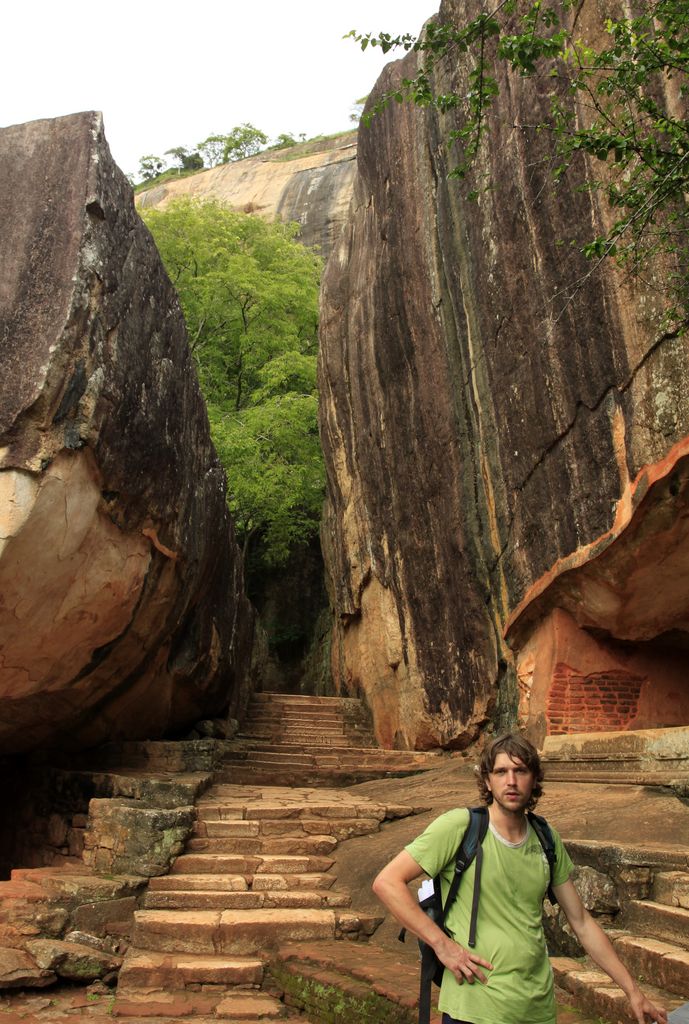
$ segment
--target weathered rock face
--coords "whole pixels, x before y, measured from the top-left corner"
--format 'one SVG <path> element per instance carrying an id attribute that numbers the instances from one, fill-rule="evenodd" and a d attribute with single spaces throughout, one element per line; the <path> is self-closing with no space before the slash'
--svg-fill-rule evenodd
<path id="1" fill-rule="evenodd" d="M 211 444 L 205 411 L 188 350 L 181 310 L 151 239 L 134 210 L 130 188 L 108 153 L 99 114 L 83 114 L 4 129 L 0 133 L 0 221 L 3 225 L 0 266 L 0 745 L 5 753 L 46 745 L 88 747 L 108 739 L 156 737 L 236 707 L 244 700 L 252 630 L 252 610 L 243 594 L 242 567 L 225 503 L 224 476 Z"/>
<path id="2" fill-rule="evenodd" d="M 356 166 L 356 133 L 350 133 L 326 142 L 314 153 L 312 143 L 282 150 L 264 152 L 254 157 L 216 167 L 180 180 L 169 180 L 141 194 L 137 201 L 142 208 L 164 207 L 173 199 L 185 196 L 222 201 L 237 210 L 259 215 L 267 219 L 298 223 L 300 227 L 299 240 L 309 246 L 317 246 L 324 259 L 328 256 L 344 222 L 351 197 Z"/>
<path id="3" fill-rule="evenodd" d="M 689 608 L 686 463 L 689 450 L 687 339 L 663 334 L 657 326 L 665 267 L 650 268 L 645 284 L 633 284 L 608 266 L 593 274 L 576 247 L 605 219 L 595 197 L 576 189 L 588 169 L 580 164 L 556 191 L 548 180 L 552 157 L 547 136 L 513 126 L 538 122 L 546 110 L 553 79 L 524 80 L 504 74 L 479 168 L 496 187 L 470 204 L 446 175 L 452 167 L 445 142 L 455 116 L 393 104 L 360 136 L 357 180 L 348 224 L 326 270 L 322 304 L 322 433 L 328 469 L 329 510 L 324 525 L 324 543 L 334 609 L 333 670 L 342 690 L 367 696 L 381 743 L 402 746 L 465 746 L 487 719 L 514 720 L 519 702 L 522 720 L 539 743 L 546 732 L 689 723 L 686 653 Z M 614 715 L 554 721 L 563 702 L 555 688 L 565 678 L 570 713 L 593 676 L 604 711 L 613 688 Z M 413 73 L 414 55 L 387 67 L 371 98 Z M 438 74 L 437 91 L 462 90 L 466 69 L 456 65 Z M 478 7 L 445 0 L 439 15 L 460 25 Z M 592 3 L 579 15 L 582 31 L 594 31 Z"/>

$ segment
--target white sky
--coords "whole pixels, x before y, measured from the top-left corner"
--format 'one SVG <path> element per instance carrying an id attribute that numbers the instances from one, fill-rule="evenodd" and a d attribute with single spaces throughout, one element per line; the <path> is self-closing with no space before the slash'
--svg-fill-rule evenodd
<path id="1" fill-rule="evenodd" d="M 2 18 L 3 54 L 0 63 L 0 126 L 92 109 L 103 111 L 106 134 L 114 157 L 125 172 L 137 173 L 139 156 L 151 153 L 162 156 L 165 150 L 182 144 L 192 148 L 212 133 L 225 134 L 235 126 L 248 121 L 273 138 L 283 131 L 311 136 L 347 130 L 353 102 L 370 91 L 384 63 L 396 55 L 383 57 L 379 49 L 363 53 L 353 41 L 341 39 L 348 30 L 418 33 L 425 20 L 437 11 L 439 0 L 209 0 L 158 2 L 153 0 L 15 0 L 4 5 Z"/>

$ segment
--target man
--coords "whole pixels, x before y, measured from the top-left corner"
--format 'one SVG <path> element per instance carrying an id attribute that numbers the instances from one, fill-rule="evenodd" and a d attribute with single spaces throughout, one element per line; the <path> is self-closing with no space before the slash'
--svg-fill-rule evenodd
<path id="1" fill-rule="evenodd" d="M 557 1024 L 553 982 L 542 925 L 542 902 L 550 880 L 550 869 L 540 843 L 525 814 L 540 798 L 543 775 L 537 750 L 518 734 L 505 734 L 488 744 L 481 758 L 478 783 L 482 800 L 488 805 L 489 827 L 482 846 L 483 856 L 475 948 L 467 948 L 476 860 L 467 870 L 446 921 L 447 934 L 422 911 L 407 884 L 424 873 L 432 877 L 442 874 L 442 894 L 445 901 L 452 877 L 456 852 L 469 820 L 468 809 L 456 809 L 440 816 L 379 873 L 372 889 L 402 925 L 432 947 L 445 969 L 439 1002 L 444 1024 Z M 552 882 L 555 896 L 583 948 L 625 993 L 638 1023 L 667 1022 L 667 1011 L 650 1004 L 618 957 L 608 938 L 584 907 L 569 876 L 573 865 L 558 835 L 553 828 L 556 856 Z"/>

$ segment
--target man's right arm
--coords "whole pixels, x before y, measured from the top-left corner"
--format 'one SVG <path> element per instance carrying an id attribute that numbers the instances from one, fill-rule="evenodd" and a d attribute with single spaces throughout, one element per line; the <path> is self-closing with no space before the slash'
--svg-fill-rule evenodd
<path id="1" fill-rule="evenodd" d="M 493 969 L 491 964 L 454 942 L 424 912 L 408 888 L 408 884 L 425 872 L 406 850 L 396 856 L 377 876 L 372 887 L 375 894 L 403 926 L 432 948 L 441 962 L 452 971 L 460 982 L 465 980 L 471 983 L 476 979 L 483 983 L 487 980 L 480 968 Z"/>

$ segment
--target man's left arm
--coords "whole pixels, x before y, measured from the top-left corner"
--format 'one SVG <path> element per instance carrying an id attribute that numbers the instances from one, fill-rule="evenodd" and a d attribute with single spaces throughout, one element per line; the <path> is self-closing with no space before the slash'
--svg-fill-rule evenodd
<path id="1" fill-rule="evenodd" d="M 661 1024 L 667 1024 L 667 1011 L 661 1007 L 654 1006 L 643 993 L 619 958 L 612 944 L 602 929 L 585 908 L 571 880 L 567 880 L 553 889 L 556 898 L 578 940 L 585 950 L 598 965 L 624 991 L 639 1024 L 654 1022 Z"/>

